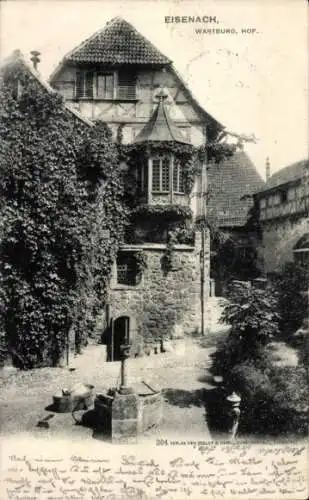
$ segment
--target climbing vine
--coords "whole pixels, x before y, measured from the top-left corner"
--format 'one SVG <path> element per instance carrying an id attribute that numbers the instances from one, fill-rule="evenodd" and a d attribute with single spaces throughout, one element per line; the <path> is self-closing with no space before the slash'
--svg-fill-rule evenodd
<path id="1" fill-rule="evenodd" d="M 141 274 L 147 269 L 148 265 L 148 261 L 147 254 L 145 251 L 141 250 L 134 252 L 134 257 L 135 259 L 137 272 Z"/>
<path id="2" fill-rule="evenodd" d="M 187 194 L 191 193 L 197 173 L 201 171 L 201 164 L 198 160 L 199 152 L 198 148 L 191 145 L 174 142 L 154 141 L 126 145 L 122 145 L 122 154 L 128 165 L 129 169 L 141 169 L 143 165 L 147 164 L 148 158 L 155 155 L 164 155 L 173 154 L 175 161 L 181 165 L 183 171 L 185 192 Z"/>
<path id="3" fill-rule="evenodd" d="M 164 205 L 153 205 L 141 204 L 132 210 L 132 214 L 136 220 L 139 218 L 157 218 L 162 219 L 185 220 L 190 220 L 192 217 L 192 211 L 190 207 L 181 205 L 174 204 Z"/>
<path id="4" fill-rule="evenodd" d="M 77 348 L 82 345 L 93 327 L 96 315 L 104 303 L 111 266 L 122 235 L 126 213 L 123 207 L 123 185 L 120 173 L 117 147 L 111 143 L 110 133 L 103 124 L 91 127 L 66 108 L 60 95 L 49 92 L 28 70 L 20 59 L 3 68 L 0 102 L 0 241 L 0 310 L 2 334 L 6 340 L 6 345 L 22 368 L 56 364 L 63 353 L 70 331 L 75 331 Z"/>
<path id="5" fill-rule="evenodd" d="M 176 242 L 177 244 L 177 239 L 175 234 L 172 230 L 168 233 L 168 237 L 165 251 L 162 260 L 162 268 L 164 273 L 167 274 L 173 269 L 173 259 L 175 247 Z"/>

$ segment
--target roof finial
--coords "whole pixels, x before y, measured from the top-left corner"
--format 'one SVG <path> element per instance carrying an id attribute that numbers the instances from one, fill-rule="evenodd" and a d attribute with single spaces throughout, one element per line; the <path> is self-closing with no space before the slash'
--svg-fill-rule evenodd
<path id="1" fill-rule="evenodd" d="M 168 97 L 168 95 L 166 91 L 162 88 L 161 87 L 159 91 L 156 95 L 156 98 L 161 102 L 163 103 Z"/>
<path id="2" fill-rule="evenodd" d="M 32 56 L 31 59 L 31 60 L 33 64 L 34 69 L 37 69 L 37 66 L 40 61 L 40 57 L 39 56 L 41 55 L 39 51 L 34 50 L 30 52 Z"/>
<path id="3" fill-rule="evenodd" d="M 269 157 L 266 157 L 266 181 L 268 181 L 270 177 L 270 164 Z"/>

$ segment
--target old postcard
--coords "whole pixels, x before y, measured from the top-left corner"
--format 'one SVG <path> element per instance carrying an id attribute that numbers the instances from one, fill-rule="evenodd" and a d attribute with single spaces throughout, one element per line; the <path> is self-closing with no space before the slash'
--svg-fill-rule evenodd
<path id="1" fill-rule="evenodd" d="M 308 397 L 309 322 L 308 317 L 309 221 L 308 101 L 308 10 L 306 1 L 184 0 L 74 0 L 50 1 L 10 0 L 0 2 L 0 45 L 0 379 L 1 391 L 0 498 L 11 500 L 244 499 L 307 499 L 309 490 Z"/>

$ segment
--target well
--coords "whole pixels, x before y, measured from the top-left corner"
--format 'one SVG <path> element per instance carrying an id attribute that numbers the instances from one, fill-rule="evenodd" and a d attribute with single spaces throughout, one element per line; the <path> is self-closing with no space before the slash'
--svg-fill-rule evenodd
<path id="1" fill-rule="evenodd" d="M 136 442 L 140 434 L 144 433 L 159 426 L 162 420 L 162 396 L 161 391 L 152 388 L 145 381 L 131 386 L 132 392 L 129 394 L 123 394 L 117 390 L 110 390 L 105 394 L 98 394 L 94 402 L 96 417 L 96 424 L 98 429 L 105 434 L 111 435 L 113 442 Z"/>

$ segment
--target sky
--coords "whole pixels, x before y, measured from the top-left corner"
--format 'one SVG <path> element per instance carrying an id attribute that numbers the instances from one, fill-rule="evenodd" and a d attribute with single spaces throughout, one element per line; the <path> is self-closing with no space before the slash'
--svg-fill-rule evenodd
<path id="1" fill-rule="evenodd" d="M 247 144 L 245 148 L 261 175 L 265 177 L 265 158 L 269 156 L 272 173 L 292 163 L 308 156 L 308 6 L 305 0 L 149 0 L 61 0 L 0 0 L 0 61 L 17 48 L 29 59 L 31 49 L 41 51 L 40 73 L 46 79 L 64 55 L 114 17 L 121 16 L 131 23 L 162 52 L 170 58 L 202 106 L 231 132 L 256 136 L 257 144 Z M 167 17 L 181 16 L 204 17 L 209 22 L 165 22 Z M 226 33 L 197 33 L 201 29 L 237 30 L 237 34 Z M 252 30 L 243 34 L 241 29 Z M 216 22 L 208 20 L 216 17 Z"/>

